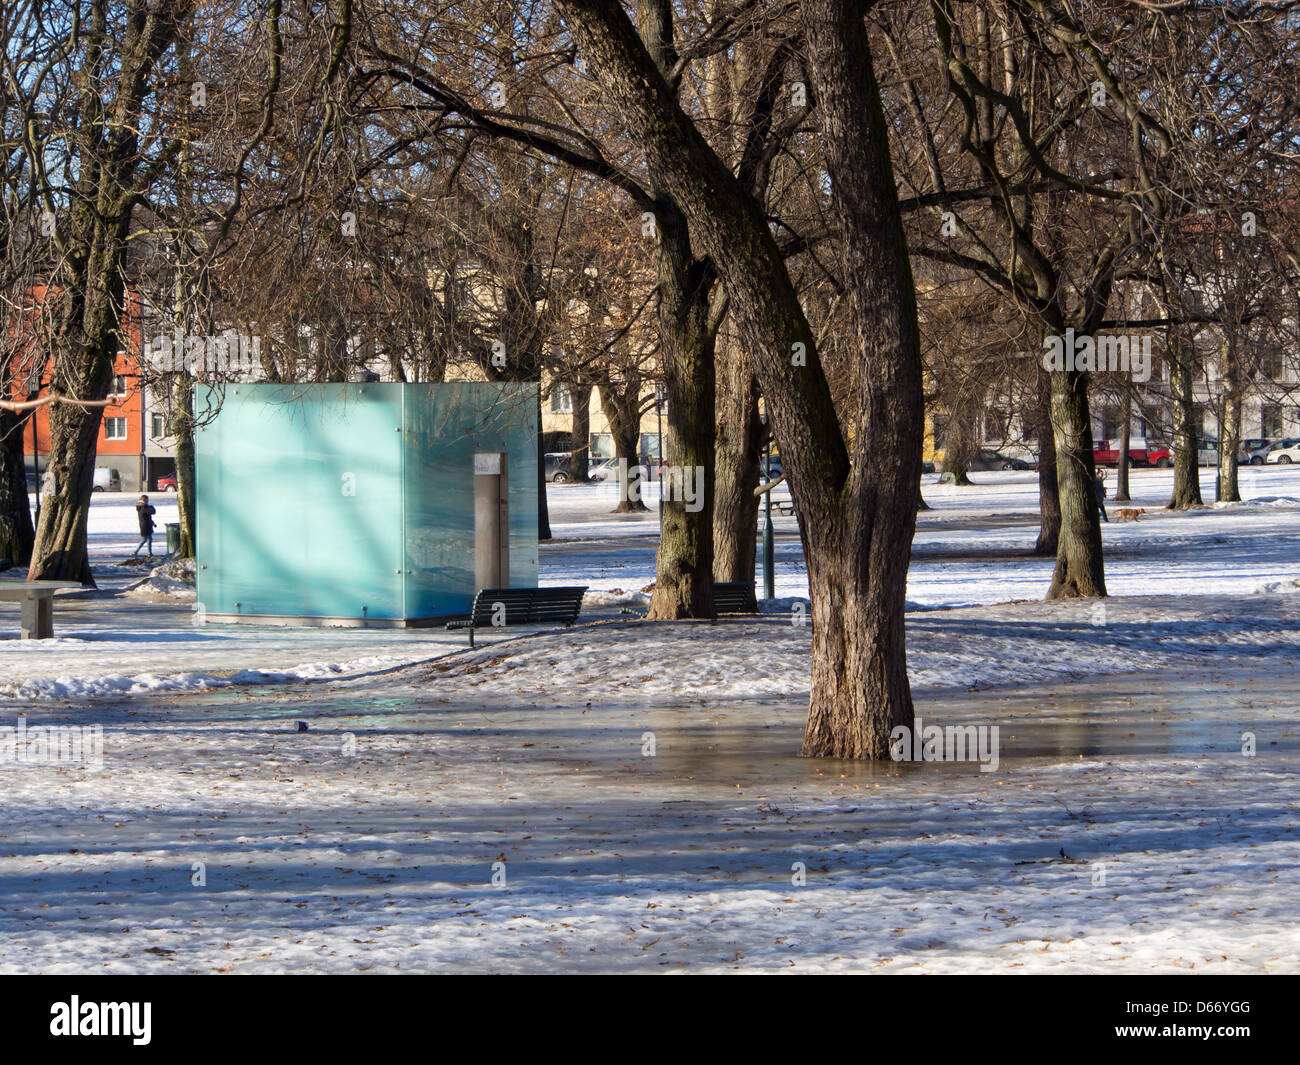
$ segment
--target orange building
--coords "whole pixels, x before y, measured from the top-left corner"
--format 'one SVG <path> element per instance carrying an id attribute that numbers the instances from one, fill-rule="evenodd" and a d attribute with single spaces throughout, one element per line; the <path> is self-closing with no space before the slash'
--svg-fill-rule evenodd
<path id="1" fill-rule="evenodd" d="M 141 377 L 142 327 L 141 305 L 138 294 L 128 290 L 123 324 L 124 342 L 115 359 L 109 397 L 112 402 L 103 410 L 96 453 L 96 487 L 108 490 L 137 491 L 141 487 L 145 447 L 143 390 Z M 49 407 L 40 407 L 33 411 L 24 433 L 24 456 L 29 473 L 38 469 L 44 474 L 49 448 Z M 51 380 L 52 358 L 47 361 L 37 381 L 35 365 L 24 366 L 14 367 L 12 391 L 15 398 L 23 398 L 35 391 L 44 394 Z M 38 288 L 31 293 L 37 304 L 46 299 L 46 289 Z"/>

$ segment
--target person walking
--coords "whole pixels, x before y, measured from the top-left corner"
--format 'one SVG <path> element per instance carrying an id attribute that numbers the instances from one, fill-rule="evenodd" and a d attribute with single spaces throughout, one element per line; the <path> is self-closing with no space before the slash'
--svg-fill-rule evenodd
<path id="1" fill-rule="evenodd" d="M 147 495 L 141 495 L 136 505 L 139 529 L 141 536 L 141 541 L 133 553 L 133 557 L 139 557 L 139 552 L 142 547 L 148 546 L 148 557 L 153 558 L 152 539 L 155 528 L 153 516 L 156 512 L 156 508 L 149 504 L 149 499 Z"/>
<path id="2" fill-rule="evenodd" d="M 1104 503 L 1106 494 L 1105 481 L 1105 471 L 1101 469 L 1097 469 L 1095 473 L 1095 496 L 1100 515 L 1103 520 L 1109 523 L 1108 515 Z"/>

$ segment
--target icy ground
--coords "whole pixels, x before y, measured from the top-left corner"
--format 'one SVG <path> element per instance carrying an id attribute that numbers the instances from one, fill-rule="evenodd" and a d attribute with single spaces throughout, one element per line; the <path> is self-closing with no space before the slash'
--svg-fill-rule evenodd
<path id="1" fill-rule="evenodd" d="M 91 544 L 104 592 L 59 599 L 55 641 L 0 640 L 0 725 L 97 724 L 105 730 L 102 768 L 0 764 L 0 971 L 820 970 L 1300 972 L 1300 842 L 1297 815 L 1300 655 L 1300 471 L 1246 471 L 1245 504 L 1105 526 L 1111 599 L 1104 605 L 1042 602 L 1051 563 L 1025 557 L 1036 517 L 1032 475 L 976 474 L 977 488 L 928 486 L 909 586 L 909 657 L 919 712 L 929 723 L 999 726 L 1002 756 L 994 773 L 969 764 L 862 765 L 795 758 L 806 708 L 809 634 L 787 612 L 802 582 L 793 519 L 778 519 L 781 609 L 761 620 L 661 626 L 619 620 L 616 604 L 652 580 L 654 517 L 616 518 L 596 487 L 551 492 L 556 542 L 542 549 L 543 580 L 593 584 L 592 625 L 490 641 L 474 651 L 444 632 L 217 628 L 191 625 L 191 604 L 178 595 L 121 592 L 143 574 L 114 565 L 135 546 L 130 500 L 96 497 Z M 1134 505 L 1156 509 L 1169 492 L 1167 473 L 1137 473 Z M 16 610 L 0 606 L 0 635 L 16 635 Z"/>

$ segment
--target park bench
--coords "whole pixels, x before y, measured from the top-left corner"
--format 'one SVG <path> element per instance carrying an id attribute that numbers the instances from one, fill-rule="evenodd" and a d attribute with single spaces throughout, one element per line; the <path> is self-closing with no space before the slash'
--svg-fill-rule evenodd
<path id="1" fill-rule="evenodd" d="M 83 587 L 79 582 L 59 581 L 0 581 L 0 601 L 19 602 L 21 606 L 20 621 L 20 639 L 45 639 L 53 637 L 53 610 L 52 606 L 54 593 L 60 589 Z"/>
<path id="2" fill-rule="evenodd" d="M 445 625 L 448 630 L 468 628 L 470 646 L 474 647 L 474 629 L 479 628 L 492 628 L 507 625 L 556 624 L 571 625 L 578 617 L 587 586 L 482 589 L 476 594 L 470 615 L 452 620 Z"/>
<path id="3" fill-rule="evenodd" d="M 757 613 L 755 582 L 713 582 L 713 595 L 715 615 Z M 621 610 L 621 614 L 645 618 L 648 609 L 640 607 L 626 607 Z"/>

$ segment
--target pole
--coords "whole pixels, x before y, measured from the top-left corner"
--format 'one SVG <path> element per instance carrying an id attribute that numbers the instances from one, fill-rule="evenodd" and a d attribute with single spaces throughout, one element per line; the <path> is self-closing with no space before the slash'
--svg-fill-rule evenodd
<path id="1" fill-rule="evenodd" d="M 41 477 L 39 463 L 39 440 L 37 426 L 36 411 L 31 411 L 30 418 L 32 427 L 33 449 L 33 465 L 35 480 L 35 524 L 39 526 L 41 507 Z"/>
<path id="2" fill-rule="evenodd" d="M 774 599 L 774 544 L 771 491 L 765 492 L 765 522 L 763 544 L 763 560 L 764 598 L 768 600 Z M 764 469 L 765 479 L 771 481 L 770 458 L 771 445 L 770 436 L 765 446 Z"/>

